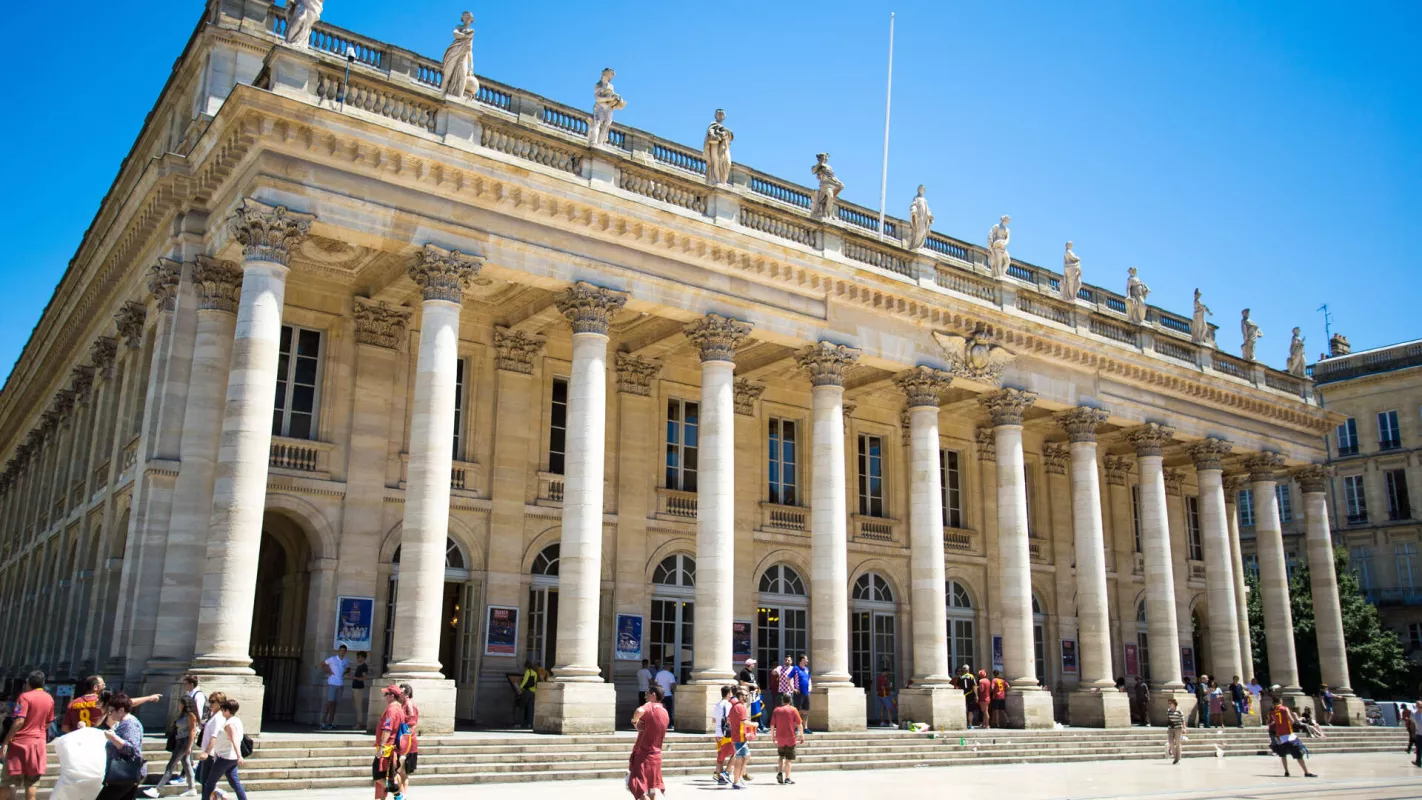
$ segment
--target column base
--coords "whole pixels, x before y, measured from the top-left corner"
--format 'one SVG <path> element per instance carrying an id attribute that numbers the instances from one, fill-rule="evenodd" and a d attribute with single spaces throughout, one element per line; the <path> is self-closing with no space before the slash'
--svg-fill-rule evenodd
<path id="1" fill-rule="evenodd" d="M 562 682 L 554 680 L 540 683 L 537 689 L 534 710 L 534 731 L 539 733 L 571 734 L 612 733 L 615 728 L 616 691 L 614 685 L 603 682 Z"/>
<path id="2" fill-rule="evenodd" d="M 1068 695 L 1068 723 L 1074 727 L 1113 728 L 1129 728 L 1131 724 L 1130 703 L 1127 694 L 1113 689 L 1071 691 Z"/>
<path id="3" fill-rule="evenodd" d="M 1331 723 L 1335 726 L 1367 726 L 1366 717 L 1363 699 L 1354 695 L 1334 695 L 1333 706 L 1334 710 Z M 1322 722 L 1322 702 L 1315 699 L 1314 718 Z"/>
<path id="4" fill-rule="evenodd" d="M 962 691 L 951 685 L 935 685 L 901 689 L 899 693 L 899 718 L 902 723 L 927 723 L 933 730 L 958 729 L 958 722 L 964 721 L 964 704 Z"/>
<path id="5" fill-rule="evenodd" d="M 265 690 L 262 678 L 254 674 L 210 674 L 194 670 L 200 677 L 199 688 L 209 697 L 216 692 L 222 692 L 230 700 L 236 700 L 240 705 L 239 713 L 243 723 L 245 733 L 256 736 L 261 733 Z"/>
<path id="6" fill-rule="evenodd" d="M 688 733 L 713 733 L 712 715 L 715 705 L 721 701 L 721 687 L 735 683 L 733 679 L 728 679 L 725 683 L 703 684 L 693 684 L 677 686 L 673 698 L 674 723 L 676 731 Z M 768 693 L 765 697 L 767 705 L 764 714 L 768 715 L 773 707 L 768 704 L 775 701 Z"/>
<path id="7" fill-rule="evenodd" d="M 861 731 L 866 729 L 867 710 L 865 690 L 851 685 L 811 688 L 810 706 L 807 724 L 813 731 Z"/>
<path id="8" fill-rule="evenodd" d="M 419 730 L 420 734 L 441 734 L 454 732 L 455 726 L 455 714 L 457 703 L 457 686 L 454 681 L 440 677 L 421 675 L 417 677 L 397 674 L 388 674 L 368 683 L 368 698 L 367 731 L 373 733 L 388 704 L 383 693 L 384 689 L 391 684 L 408 684 L 413 694 L 413 698 L 420 712 Z"/>
<path id="9" fill-rule="evenodd" d="M 1170 699 L 1175 699 L 1178 704 L 1178 709 L 1186 719 L 1190 719 L 1197 703 L 1195 695 L 1182 689 L 1178 690 L 1157 689 L 1153 688 L 1150 695 L 1148 714 L 1151 725 L 1166 727 Z"/>
<path id="10" fill-rule="evenodd" d="M 1008 728 L 1025 729 L 1052 729 L 1055 723 L 1053 694 L 1044 690 L 1036 689 L 1025 691 L 1013 688 L 1009 690 L 1006 699 Z"/>

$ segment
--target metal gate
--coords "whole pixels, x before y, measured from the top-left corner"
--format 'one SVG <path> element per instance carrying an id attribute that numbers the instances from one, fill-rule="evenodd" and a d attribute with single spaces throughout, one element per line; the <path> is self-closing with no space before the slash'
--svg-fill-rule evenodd
<path id="1" fill-rule="evenodd" d="M 301 649 L 276 646 L 254 647 L 251 653 L 253 670 L 263 679 L 265 691 L 262 713 L 264 721 L 290 722 L 294 719 L 301 658 Z"/>

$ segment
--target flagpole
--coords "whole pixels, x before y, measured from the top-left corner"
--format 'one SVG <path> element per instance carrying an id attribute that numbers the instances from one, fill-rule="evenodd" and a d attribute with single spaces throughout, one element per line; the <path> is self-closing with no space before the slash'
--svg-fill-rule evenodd
<path id="1" fill-rule="evenodd" d="M 882 242 L 884 235 L 884 228 L 888 155 L 892 85 L 894 26 L 895 15 L 891 11 L 890 22 L 888 60 L 888 78 L 887 82 L 882 171 L 881 176 L 881 188 L 879 208 L 878 228 L 879 236 Z"/>

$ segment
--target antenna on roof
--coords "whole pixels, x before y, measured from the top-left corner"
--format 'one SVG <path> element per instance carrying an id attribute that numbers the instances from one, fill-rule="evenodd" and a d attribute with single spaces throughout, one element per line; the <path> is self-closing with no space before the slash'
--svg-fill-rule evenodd
<path id="1" fill-rule="evenodd" d="M 879 208 L 878 231 L 881 242 L 884 237 L 886 191 L 890 116 L 892 88 L 893 45 L 894 39 L 894 21 L 895 15 L 891 11 L 890 22 L 888 60 L 888 75 L 886 97 L 883 156 L 881 179 L 881 190 Z"/>
<path id="2" fill-rule="evenodd" d="M 1331 331 L 1331 324 L 1332 316 L 1327 303 L 1325 303 L 1315 310 L 1323 312 L 1325 323 L 1325 329 L 1326 339 L 1331 340 L 1332 336 Z"/>

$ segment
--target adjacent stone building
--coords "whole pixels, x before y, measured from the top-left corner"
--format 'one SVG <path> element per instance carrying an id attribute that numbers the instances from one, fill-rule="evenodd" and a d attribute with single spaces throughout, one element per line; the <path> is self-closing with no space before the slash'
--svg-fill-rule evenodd
<path id="1" fill-rule="evenodd" d="M 130 690 L 167 692 L 187 669 L 243 700 L 248 723 L 317 719 L 322 660 L 337 641 L 368 642 L 374 671 L 416 684 L 427 730 L 510 721 L 512 675 L 529 659 L 553 670 L 539 690 L 534 727 L 548 732 L 608 730 L 631 711 L 639 658 L 668 661 L 683 679 L 675 712 L 681 730 L 705 730 L 716 689 L 747 656 L 759 658 L 762 680 L 784 656 L 808 655 L 816 684 L 809 717 L 814 728 L 863 727 L 875 673 L 894 676 L 904 717 L 956 727 L 963 703 L 949 681 L 959 665 L 1004 670 L 1017 726 L 1125 724 L 1116 675 L 1147 675 L 1159 708 L 1191 672 L 1250 675 L 1237 488 L 1249 487 L 1275 680 L 1298 698 L 1276 485 L 1296 475 L 1309 546 L 1329 544 L 1322 439 L 1342 419 L 1312 401 L 1312 382 L 1192 340 L 1190 319 L 1153 306 L 1131 323 L 1123 296 L 1091 285 L 1063 301 L 1057 273 L 998 254 L 997 276 L 984 247 L 929 231 L 916 251 L 900 244 L 909 224 L 833 198 L 811 216 L 813 190 L 734 163 L 727 182 L 706 179 L 702 152 L 612 121 L 623 99 L 600 85 L 606 139 L 588 144 L 589 113 L 490 80 L 443 76 L 441 63 L 309 18 L 289 45 L 285 17 L 259 0 L 211 2 L 0 397 L 1 666 L 11 676 L 37 665 L 64 679 L 99 670 Z M 1320 613 L 1326 680 L 1347 695 L 1340 623 Z M 1315 596 L 1331 593 L 1331 571 L 1315 571 Z"/>

